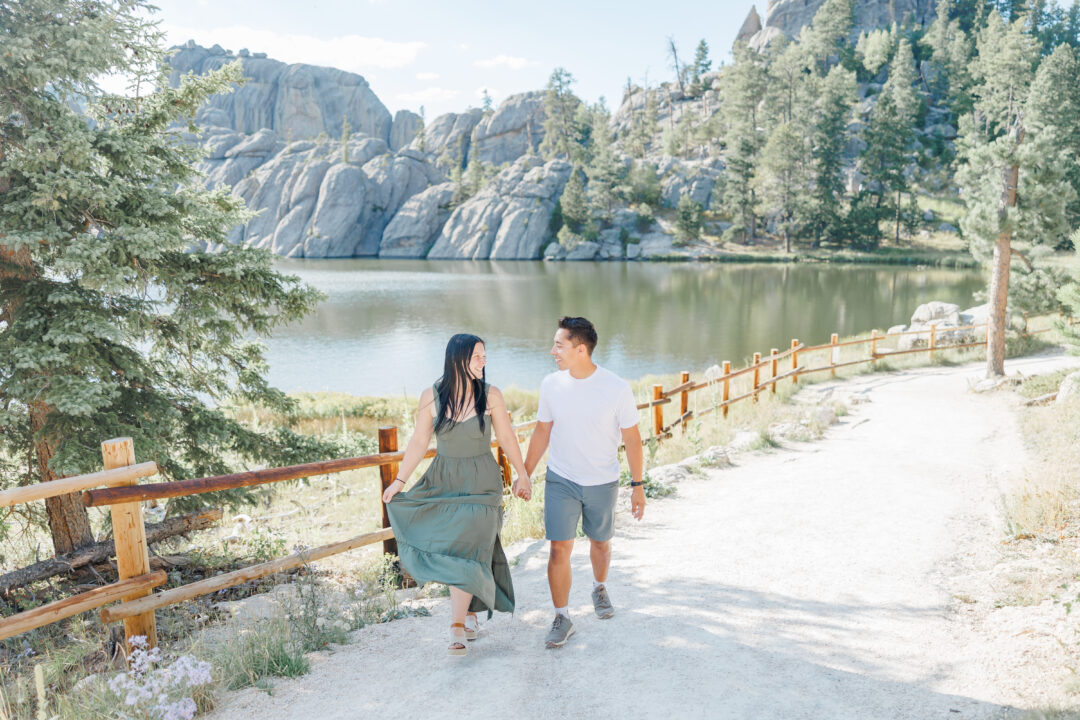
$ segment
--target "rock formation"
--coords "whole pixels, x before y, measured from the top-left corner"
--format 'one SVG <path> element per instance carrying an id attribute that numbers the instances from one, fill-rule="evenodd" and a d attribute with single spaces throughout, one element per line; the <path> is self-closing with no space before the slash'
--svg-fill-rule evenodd
<path id="1" fill-rule="evenodd" d="M 211 98 L 200 111 L 197 119 L 204 124 L 230 128 L 243 133 L 252 133 L 264 129 L 274 130 L 281 138 L 289 140 L 312 138 L 324 132 L 330 137 L 340 137 L 346 118 L 352 131 L 389 141 L 392 124 L 391 115 L 361 76 L 336 69 L 299 64 L 290 65 L 267 58 L 264 53 L 251 54 L 244 50 L 235 55 L 217 45 L 208 49 L 189 41 L 170 57 L 170 84 L 177 85 L 181 75 L 189 72 L 203 74 L 240 58 L 247 82 L 233 92 Z"/>
<path id="2" fill-rule="evenodd" d="M 769 0 L 764 25 L 760 26 L 760 20 L 754 7 L 737 36 L 736 42 L 746 42 L 753 48 L 760 50 L 767 46 L 773 39 L 783 34 L 794 39 L 804 27 L 810 25 L 815 13 L 824 4 L 825 0 Z M 933 18 L 936 5 L 935 0 L 854 0 L 854 15 L 853 38 L 861 32 L 889 26 L 894 22 L 901 23 L 909 20 L 917 24 L 928 24 Z M 752 27 L 756 18 L 759 28 L 748 36 L 744 34 Z"/>
<path id="3" fill-rule="evenodd" d="M 428 255 L 432 259 L 538 259 L 543 248 L 551 239 L 549 227 L 555 204 L 570 176 L 571 164 L 563 160 L 553 160 L 545 163 L 534 155 L 526 155 L 498 174 L 489 185 L 456 209 L 446 222 Z"/>

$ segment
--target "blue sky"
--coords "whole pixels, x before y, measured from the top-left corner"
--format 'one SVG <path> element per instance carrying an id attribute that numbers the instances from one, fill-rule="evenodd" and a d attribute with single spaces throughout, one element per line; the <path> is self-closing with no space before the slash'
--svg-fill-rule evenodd
<path id="1" fill-rule="evenodd" d="M 424 108 L 429 121 L 438 115 L 479 105 L 483 88 L 488 88 L 496 102 L 514 93 L 543 87 L 554 66 L 563 66 L 573 74 L 578 95 L 591 103 L 604 95 L 610 108 L 617 106 L 628 76 L 637 84 L 670 79 L 665 38 L 674 36 L 681 56 L 692 57 L 695 46 L 703 37 L 710 46 L 714 66 L 730 57 L 731 42 L 755 0 L 723 0 L 661 3 L 626 0 L 619 2 L 551 0 L 543 4 L 485 1 L 397 0 L 156 0 L 159 19 L 171 45 L 193 40 L 208 47 L 216 43 L 234 51 L 244 48 L 284 61 L 333 66 L 363 75 L 390 111 Z M 767 0 L 758 0 L 758 11 L 763 14 Z"/>

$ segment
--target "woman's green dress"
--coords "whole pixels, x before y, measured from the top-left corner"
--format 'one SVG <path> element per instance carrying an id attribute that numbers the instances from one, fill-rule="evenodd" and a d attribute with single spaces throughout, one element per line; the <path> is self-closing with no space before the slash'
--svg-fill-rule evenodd
<path id="1" fill-rule="evenodd" d="M 514 611 L 514 595 L 509 569 L 499 538 L 503 515 L 502 508 L 503 486 L 501 471 L 491 452 L 491 418 L 485 414 L 483 432 L 476 417 L 454 423 L 436 435 L 437 453 L 428 469 L 413 487 L 394 496 L 387 508 L 397 544 L 401 564 L 417 583 L 438 582 L 458 588 L 473 595 L 469 612 Z"/>

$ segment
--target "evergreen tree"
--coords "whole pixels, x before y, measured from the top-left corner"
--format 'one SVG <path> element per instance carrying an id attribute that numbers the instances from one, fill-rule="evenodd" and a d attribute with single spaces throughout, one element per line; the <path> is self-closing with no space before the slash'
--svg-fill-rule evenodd
<path id="1" fill-rule="evenodd" d="M 836 65 L 818 85 L 810 133 L 811 152 L 810 163 L 810 174 L 812 181 L 812 191 L 806 206 L 808 232 L 817 239 L 838 240 L 843 230 L 843 209 L 844 187 L 843 177 L 844 161 L 843 153 L 847 138 L 846 130 L 856 96 L 856 74 Z"/>
<path id="2" fill-rule="evenodd" d="M 784 239 L 786 252 L 790 252 L 792 235 L 798 232 L 798 218 L 802 216 L 801 205 L 807 194 L 806 149 L 802 133 L 796 130 L 792 122 L 783 122 L 772 132 L 763 150 L 754 181 L 757 188 L 760 214 L 773 218 L 777 229 Z"/>
<path id="3" fill-rule="evenodd" d="M 676 207 L 676 231 L 680 239 L 699 239 L 702 227 L 702 217 L 703 209 L 701 205 L 691 197 L 689 193 L 682 193 Z"/>
<path id="4" fill-rule="evenodd" d="M 644 158 L 653 138 L 659 131 L 657 99 L 655 92 L 646 86 L 643 91 L 645 95 L 645 101 L 643 111 L 634 114 L 627 142 L 632 154 L 639 159 Z"/>
<path id="5" fill-rule="evenodd" d="M 342 125 L 342 132 L 340 140 L 343 162 L 348 162 L 348 143 L 352 132 L 352 128 L 347 116 L 344 115 Z"/>
<path id="6" fill-rule="evenodd" d="M 753 180 L 755 167 L 762 144 L 762 134 L 759 128 L 758 108 L 766 92 L 767 78 L 760 54 L 740 43 L 733 48 L 734 64 L 724 75 L 723 106 L 725 133 L 727 178 L 722 209 L 731 217 L 747 241 L 753 241 L 756 235 L 756 201 Z"/>
<path id="7" fill-rule="evenodd" d="M 229 229 L 251 216 L 227 189 L 206 190 L 194 168 L 202 150 L 182 142 L 172 123 L 191 119 L 207 98 L 243 80 L 239 62 L 199 77 L 187 76 L 173 89 L 159 68 L 166 55 L 146 4 L 138 0 L 25 0 L 3 7 L 4 52 L 0 53 L 0 411 L 0 482 L 8 487 L 101 469 L 100 442 L 110 437 L 132 436 L 140 460 L 154 460 L 167 480 L 231 472 L 244 463 L 278 464 L 327 449 L 290 433 L 262 434 L 226 416 L 221 407 L 236 399 L 288 412 L 288 398 L 266 384 L 263 348 L 249 340 L 306 314 L 318 295 L 274 270 L 269 253 L 237 247 L 226 240 Z M 55 551 L 60 554 L 93 540 L 86 512 L 79 497 L 63 496 L 46 502 Z M 104 94 L 92 79 L 113 72 L 132 73 L 141 90 L 135 98 Z M 208 245 L 222 248 L 214 255 L 197 249 Z M 184 506 L 173 500 L 169 512 Z"/>
<path id="8" fill-rule="evenodd" d="M 580 232 L 590 217 L 582 170 L 580 166 L 574 165 L 570 177 L 564 189 L 560 199 L 563 220 L 566 226 L 575 233 Z"/>
<path id="9" fill-rule="evenodd" d="M 1042 61 L 1033 80 L 1026 106 L 1025 124 L 1032 132 L 1044 135 L 1053 135 L 1053 146 L 1068 153 L 1070 160 L 1067 169 L 1067 179 L 1077 197 L 1068 206 L 1066 212 L 1067 226 L 1080 228 L 1080 119 L 1080 60 L 1075 49 L 1070 45 L 1064 44 L 1059 46 Z M 1064 245 L 1063 239 L 1059 239 L 1054 245 Z"/>
<path id="10" fill-rule="evenodd" d="M 610 115 L 602 99 L 592 110 L 591 127 L 591 158 L 585 170 L 588 181 L 587 199 L 593 215 L 606 220 L 610 220 L 618 192 L 617 188 L 623 168 L 615 155 L 613 138 L 610 126 Z"/>
<path id="11" fill-rule="evenodd" d="M 876 77 L 879 72 L 891 59 L 896 46 L 896 39 L 890 31 L 885 29 L 875 29 L 868 34 L 864 32 L 860 35 L 856 47 L 856 54 L 871 78 Z"/>
<path id="12" fill-rule="evenodd" d="M 691 92 L 695 95 L 699 95 L 703 92 L 702 81 L 702 77 L 710 71 L 712 63 L 708 56 L 709 48 L 704 38 L 702 38 L 696 48 L 692 68 L 692 73 Z"/>
<path id="13" fill-rule="evenodd" d="M 553 71 L 547 84 L 544 101 L 544 109 L 545 117 L 543 126 L 545 135 L 540 147 L 541 152 L 548 158 L 561 157 L 571 157 L 579 138 L 579 129 L 576 119 L 581 102 L 571 90 L 574 80 L 572 75 L 560 66 Z"/>
<path id="14" fill-rule="evenodd" d="M 833 63 L 833 59 L 842 60 L 851 53 L 848 40 L 854 21 L 852 0 L 826 0 L 816 12 L 809 27 L 802 35 L 800 42 L 811 57 L 815 58 L 817 71 L 824 76 Z"/>

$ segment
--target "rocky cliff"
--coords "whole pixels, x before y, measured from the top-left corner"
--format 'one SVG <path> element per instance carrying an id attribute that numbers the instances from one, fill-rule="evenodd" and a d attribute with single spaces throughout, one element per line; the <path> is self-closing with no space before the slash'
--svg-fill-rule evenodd
<path id="1" fill-rule="evenodd" d="M 746 42 L 755 49 L 762 49 L 773 39 L 783 34 L 794 39 L 802 28 L 809 25 L 818 9 L 824 4 L 825 0 L 769 0 L 763 27 L 756 8 L 752 8 L 735 42 Z M 937 0 L 855 0 L 853 36 L 861 32 L 889 26 L 893 23 L 913 22 L 917 24 L 928 24 L 933 18 Z"/>

